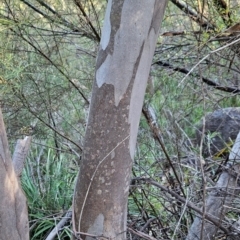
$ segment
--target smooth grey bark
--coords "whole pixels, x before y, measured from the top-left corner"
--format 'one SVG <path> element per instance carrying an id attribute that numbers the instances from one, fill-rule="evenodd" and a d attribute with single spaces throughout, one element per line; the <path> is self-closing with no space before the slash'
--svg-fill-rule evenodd
<path id="1" fill-rule="evenodd" d="M 205 204 L 205 211 L 213 217 L 218 221 L 220 226 L 223 223 L 225 215 L 230 208 L 233 201 L 239 194 L 239 182 L 240 160 L 240 133 L 238 133 L 236 140 L 230 154 L 229 158 L 229 162 L 231 165 L 228 169 L 223 172 L 218 180 L 214 189 L 209 195 Z M 207 239 L 212 240 L 210 239 L 215 239 L 215 235 L 219 227 L 208 221 L 204 220 L 204 223 L 202 220 L 203 216 L 199 216 L 195 218 L 195 219 L 189 231 L 188 235 L 186 239 L 189 240 L 197 240 L 201 239 L 203 240 Z"/>
<path id="2" fill-rule="evenodd" d="M 104 237 L 119 240 L 125 239 L 126 235 L 127 203 L 130 180 L 138 128 L 146 86 L 157 39 L 167 0 L 109 0 L 106 12 L 96 67 L 95 80 L 93 86 L 89 117 L 86 131 L 82 162 L 75 189 L 73 204 L 74 211 L 73 216 L 73 228 L 75 236 L 80 235 L 82 239 L 96 239 L 92 236 Z"/>
<path id="3" fill-rule="evenodd" d="M 28 216 L 27 209 L 26 198 L 22 190 L 19 182 L 14 170 L 12 161 L 10 155 L 6 133 L 1 110 L 0 111 L 0 204 L 0 239 L 5 240 L 5 239 L 18 240 L 28 240 L 29 238 Z"/>

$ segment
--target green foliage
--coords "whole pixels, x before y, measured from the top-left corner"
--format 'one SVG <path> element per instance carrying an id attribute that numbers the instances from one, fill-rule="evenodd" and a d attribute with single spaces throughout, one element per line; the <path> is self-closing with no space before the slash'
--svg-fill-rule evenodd
<path id="1" fill-rule="evenodd" d="M 77 172 L 77 166 L 73 169 L 73 160 L 71 155 L 61 153 L 58 159 L 56 156 L 56 152 L 51 149 L 45 150 L 41 147 L 37 147 L 31 151 L 30 155 L 27 160 L 21 179 L 23 189 L 26 195 L 28 201 L 31 235 L 31 239 L 44 239 L 53 228 L 59 222 L 66 212 L 71 206 L 75 179 Z M 69 239 L 70 235 L 70 223 L 59 232 L 60 239 Z"/>
<path id="2" fill-rule="evenodd" d="M 45 1 L 54 11 L 41 5 L 39 1 L 28 0 L 41 12 L 37 12 L 22 1 L 6 1 L 0 4 L 0 98 L 11 146 L 19 138 L 27 134 L 26 130 L 33 126 L 34 145 L 27 160 L 21 181 L 28 200 L 31 231 L 31 239 L 44 239 L 71 205 L 74 182 L 78 168 L 78 161 L 83 145 L 86 124 L 99 39 L 106 1 L 81 1 L 88 19 L 72 1 Z M 221 91 L 202 80 L 207 79 L 224 89 L 225 87 L 239 88 L 239 61 L 230 47 L 224 48 L 219 52 L 214 51 L 232 41 L 232 39 L 218 40 L 230 23 L 237 23 L 239 19 L 239 4 L 231 2 L 227 9 L 232 15 L 226 22 L 222 17 L 225 10 L 218 11 L 213 2 L 208 2 L 203 12 L 197 14 L 209 23 L 208 28 L 196 21 L 199 17 L 191 17 L 169 2 L 153 61 L 148 89 L 144 103 L 151 106 L 155 112 L 164 149 L 154 137 L 147 121 L 142 116 L 138 138 L 136 154 L 133 169 L 133 178 L 150 178 L 197 204 L 203 200 L 202 173 L 199 167 L 199 148 L 194 145 L 196 125 L 206 113 L 224 107 L 239 106 L 239 98 L 237 94 Z M 129 204 L 129 226 L 133 226 L 138 230 L 153 218 L 158 219 L 145 229 L 145 233 L 151 233 L 156 239 L 185 239 L 187 231 L 195 215 L 190 210 L 184 212 L 185 207 L 178 202 L 171 195 L 148 184 L 139 182 L 130 189 Z M 59 239 L 70 239 L 69 224 L 60 233 Z M 198 12 L 201 1 L 185 2 L 191 8 Z M 229 214 L 229 218 L 235 218 L 235 214 Z M 218 163 L 213 162 L 216 168 Z M 159 63 L 160 61 L 169 65 Z M 211 25 L 215 26 L 212 30 Z"/>

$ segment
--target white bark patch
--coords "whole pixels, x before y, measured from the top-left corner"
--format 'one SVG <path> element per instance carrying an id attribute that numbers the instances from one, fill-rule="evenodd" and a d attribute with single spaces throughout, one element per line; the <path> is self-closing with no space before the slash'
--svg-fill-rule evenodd
<path id="1" fill-rule="evenodd" d="M 146 40 L 143 47 L 142 56 L 141 56 L 134 83 L 131 97 L 129 114 L 130 132 L 129 148 L 131 157 L 133 160 L 134 156 L 136 142 L 139 123 L 144 96 L 145 91 L 148 77 L 152 60 L 152 58 L 155 48 L 156 34 L 154 29 L 152 28 L 147 39 Z"/>
<path id="2" fill-rule="evenodd" d="M 105 16 L 104 23 L 102 31 L 104 33 L 101 38 L 100 44 L 103 50 L 105 50 L 108 45 L 110 38 L 111 32 L 111 28 L 110 15 L 112 4 L 112 0 L 109 0 L 108 2 L 106 11 Z"/>
<path id="3" fill-rule="evenodd" d="M 102 183 L 105 183 L 105 178 L 103 177 L 99 177 L 99 181 Z"/>
<path id="4" fill-rule="evenodd" d="M 151 17 L 153 13 L 155 1 L 153 0 L 144 1 L 140 0 L 131 0 L 127 1 L 124 1 L 122 12 L 121 21 L 120 26 L 115 36 L 114 40 L 113 53 L 108 55 L 104 62 L 99 67 L 96 72 L 96 81 L 99 88 L 105 83 L 114 85 L 115 104 L 117 107 L 119 103 L 127 89 L 132 78 L 135 65 L 140 52 L 144 41 L 147 35 L 152 21 Z M 106 26 L 103 30 L 103 37 L 106 33 L 107 36 L 111 30 L 111 26 Z M 101 44 L 102 49 L 106 48 L 106 44 L 107 40 L 105 38 Z M 142 9 L 146 9 L 143 13 Z M 148 14 L 144 13 L 148 12 Z"/>
<path id="5" fill-rule="evenodd" d="M 111 154 L 111 159 L 114 159 L 115 155 L 115 151 L 112 151 Z M 113 167 L 112 163 L 111 161 L 111 164 Z"/>
<path id="6" fill-rule="evenodd" d="M 103 234 L 104 224 L 103 226 L 104 222 L 104 218 L 103 214 L 99 214 L 95 220 L 93 224 L 88 230 L 87 233 L 95 235 L 101 235 Z M 93 238 L 88 236 L 87 235 L 86 240 L 92 240 Z"/>

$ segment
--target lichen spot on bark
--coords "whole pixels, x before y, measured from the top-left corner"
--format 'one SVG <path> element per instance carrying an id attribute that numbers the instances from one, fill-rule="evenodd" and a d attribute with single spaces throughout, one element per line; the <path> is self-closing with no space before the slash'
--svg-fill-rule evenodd
<path id="1" fill-rule="evenodd" d="M 93 225 L 90 226 L 87 232 L 88 233 L 94 235 L 101 235 L 103 234 L 104 224 L 104 216 L 103 214 L 99 214 L 95 220 L 93 224 Z M 87 240 L 92 240 L 92 237 L 87 236 L 86 239 Z"/>
<path id="2" fill-rule="evenodd" d="M 105 178 L 103 177 L 99 177 L 99 181 L 102 183 L 105 183 Z"/>

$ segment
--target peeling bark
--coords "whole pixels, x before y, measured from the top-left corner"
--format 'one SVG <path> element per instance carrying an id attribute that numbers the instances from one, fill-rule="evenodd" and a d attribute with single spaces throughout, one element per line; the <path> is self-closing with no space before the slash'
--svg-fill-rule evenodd
<path id="1" fill-rule="evenodd" d="M 23 139 L 19 139 L 16 144 L 13 156 L 13 164 L 15 172 L 18 177 L 20 177 L 21 174 L 24 167 L 24 163 L 26 159 L 27 155 L 29 151 L 32 138 L 31 136 L 27 136 Z"/>
<path id="2" fill-rule="evenodd" d="M 14 170 L 10 155 L 6 133 L 2 115 L 1 110 L 0 111 L 0 184 L 0 203 L 1 201 L 0 210 L 0 239 L 23 240 L 28 240 L 29 238 L 28 234 L 29 234 L 28 220 L 26 199 L 21 188 Z"/>
<path id="3" fill-rule="evenodd" d="M 96 77 L 94 82 L 89 116 L 84 146 L 83 157 L 78 179 L 76 185 L 73 203 L 74 207 L 73 221 L 75 236 L 80 234 L 82 239 L 95 239 L 91 236 L 105 237 L 118 240 L 125 239 L 126 234 L 127 204 L 129 186 L 137 133 L 146 86 L 156 42 L 167 0 L 150 0 L 146 1 L 134 0 L 109 0 L 107 9 L 96 67 Z"/>

